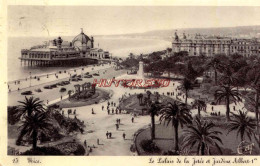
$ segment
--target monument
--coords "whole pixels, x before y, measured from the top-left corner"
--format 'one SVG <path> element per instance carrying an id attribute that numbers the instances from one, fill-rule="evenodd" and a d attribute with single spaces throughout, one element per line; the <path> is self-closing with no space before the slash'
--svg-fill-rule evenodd
<path id="1" fill-rule="evenodd" d="M 137 73 L 137 74 L 139 78 L 144 79 L 144 73 L 143 66 L 143 62 L 141 61 L 139 61 L 139 69 Z"/>

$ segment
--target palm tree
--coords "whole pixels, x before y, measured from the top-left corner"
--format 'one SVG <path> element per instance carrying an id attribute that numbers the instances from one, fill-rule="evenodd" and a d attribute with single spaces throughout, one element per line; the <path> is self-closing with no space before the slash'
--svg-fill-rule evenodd
<path id="1" fill-rule="evenodd" d="M 189 91 L 193 89 L 192 86 L 192 84 L 190 80 L 186 78 L 184 78 L 184 80 L 182 82 L 182 87 L 181 85 L 182 88 L 185 92 L 185 104 L 187 104 L 188 94 Z"/>
<path id="2" fill-rule="evenodd" d="M 180 124 L 182 128 L 184 124 L 190 124 L 192 121 L 192 117 L 190 113 L 190 111 L 187 107 L 186 104 L 175 101 L 174 103 L 168 103 L 168 105 L 162 108 L 160 111 L 161 114 L 160 119 L 161 122 L 164 121 L 164 124 L 167 123 L 167 126 L 171 123 L 174 128 L 175 144 L 175 151 L 178 152 L 179 150 L 178 129 Z"/>
<path id="3" fill-rule="evenodd" d="M 151 117 L 151 140 L 154 140 L 155 138 L 155 115 L 159 116 L 158 115 L 158 112 L 160 109 L 161 108 L 159 103 L 158 101 L 154 102 L 152 102 L 152 101 L 148 99 L 147 104 L 148 109 Z"/>
<path id="4" fill-rule="evenodd" d="M 234 102 L 241 101 L 241 94 L 236 90 L 230 86 L 226 85 L 222 85 L 221 88 L 221 89 L 215 91 L 216 102 L 219 103 L 224 100 L 226 101 L 226 120 L 229 121 L 230 119 L 230 108 L 229 106 L 231 97 L 234 101 Z"/>
<path id="5" fill-rule="evenodd" d="M 200 119 L 200 112 L 201 110 L 205 111 L 207 107 L 206 103 L 204 103 L 206 102 L 200 99 L 196 99 L 193 104 L 192 106 L 193 108 L 197 108 L 198 110 L 198 116 Z"/>
<path id="6" fill-rule="evenodd" d="M 248 117 L 246 112 L 239 111 L 239 114 L 236 114 L 232 113 L 233 117 L 233 118 L 230 122 L 228 126 L 228 134 L 232 131 L 236 130 L 237 132 L 237 138 L 240 134 L 241 142 L 245 140 L 245 135 L 247 135 L 251 142 L 251 137 L 254 133 L 256 126 L 255 120 Z"/>
<path id="7" fill-rule="evenodd" d="M 37 148 L 37 139 L 38 137 L 41 133 L 46 134 L 47 134 L 52 130 L 53 126 L 50 120 L 50 118 L 47 114 L 47 112 L 40 112 L 42 113 L 37 113 L 31 116 L 26 116 L 22 123 L 22 125 L 18 128 L 21 129 L 20 135 L 26 135 L 32 138 L 33 140 L 33 149 Z"/>
<path id="8" fill-rule="evenodd" d="M 143 94 L 141 93 L 137 95 L 137 97 L 139 101 L 139 105 L 143 104 L 142 103 Z"/>
<path id="9" fill-rule="evenodd" d="M 197 154 L 204 155 L 205 155 L 205 150 L 208 150 L 209 155 L 210 153 L 210 147 L 212 146 L 217 148 L 222 155 L 222 152 L 218 143 L 219 143 L 223 144 L 221 138 L 217 135 L 222 134 L 220 131 L 213 130 L 214 127 L 216 127 L 214 123 L 206 121 L 202 121 L 197 115 L 195 121 L 195 124 L 193 125 L 187 125 L 188 129 L 184 131 L 183 137 L 184 136 L 183 144 L 183 148 L 184 150 L 187 146 L 188 147 L 191 149 L 196 145 L 197 145 Z"/>
<path id="10" fill-rule="evenodd" d="M 257 61 L 255 63 L 257 64 L 253 65 L 251 70 L 248 70 L 247 74 L 247 81 L 252 89 L 255 91 L 255 97 L 253 100 L 251 97 L 252 104 L 254 105 L 254 109 L 256 118 L 257 132 L 260 138 L 259 131 L 259 126 L 258 128 L 259 120 L 259 108 L 260 92 L 260 74 L 259 72 L 260 68 L 260 64 L 256 63 Z"/>
<path id="11" fill-rule="evenodd" d="M 222 68 L 220 67 L 221 65 L 220 54 L 219 56 L 215 56 L 212 58 L 210 60 L 206 66 L 208 68 L 213 68 L 214 70 L 214 74 L 215 82 L 216 86 L 218 82 L 218 77 L 217 79 L 218 75 L 218 69 Z"/>
<path id="12" fill-rule="evenodd" d="M 31 97 L 28 99 L 25 95 L 25 100 L 23 101 L 17 101 L 22 104 L 18 106 L 18 110 L 16 115 L 20 118 L 20 117 L 25 115 L 26 113 L 29 117 L 30 116 L 35 113 L 40 112 L 44 112 L 45 110 L 44 106 L 43 101 L 42 101 L 38 98 Z"/>

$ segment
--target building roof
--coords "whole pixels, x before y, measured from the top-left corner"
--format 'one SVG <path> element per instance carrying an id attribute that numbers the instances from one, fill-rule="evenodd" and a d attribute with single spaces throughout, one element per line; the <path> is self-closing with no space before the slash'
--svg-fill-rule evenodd
<path id="1" fill-rule="evenodd" d="M 81 33 L 74 38 L 72 42 L 73 44 L 77 41 L 79 41 L 83 44 L 87 44 L 89 40 L 91 40 L 85 33 L 84 35 L 83 29 L 81 29 Z"/>

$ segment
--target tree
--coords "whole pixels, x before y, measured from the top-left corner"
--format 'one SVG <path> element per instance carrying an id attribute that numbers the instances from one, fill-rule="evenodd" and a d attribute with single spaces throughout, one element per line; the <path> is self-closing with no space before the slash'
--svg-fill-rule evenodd
<path id="1" fill-rule="evenodd" d="M 160 95 L 159 92 L 155 92 L 156 101 L 160 101 L 159 100 Z"/>
<path id="2" fill-rule="evenodd" d="M 256 125 L 255 122 L 256 121 L 252 119 L 247 116 L 247 112 L 245 112 L 239 111 L 239 114 L 237 114 L 231 113 L 233 114 L 233 118 L 228 125 L 228 134 L 232 131 L 236 130 L 237 132 L 237 138 L 240 134 L 241 142 L 245 140 L 245 135 L 247 135 L 251 142 L 251 137 L 254 133 Z"/>
<path id="3" fill-rule="evenodd" d="M 215 94 L 216 102 L 219 103 L 224 100 L 226 101 L 226 120 L 229 121 L 230 119 L 230 105 L 229 107 L 230 103 L 230 99 L 232 98 L 234 102 L 241 101 L 241 96 L 239 92 L 233 88 L 229 86 L 225 85 L 223 85 L 222 84 L 221 89 L 215 91 Z"/>
<path id="4" fill-rule="evenodd" d="M 146 93 L 148 97 L 149 100 L 152 93 L 151 92 L 151 91 L 148 90 Z"/>
<path id="5" fill-rule="evenodd" d="M 192 121 L 192 117 L 190 113 L 190 111 L 187 107 L 186 104 L 175 101 L 174 103 L 168 103 L 168 105 L 162 108 L 160 111 L 161 114 L 160 119 L 161 123 L 163 120 L 165 125 L 166 122 L 167 126 L 171 123 L 174 128 L 175 146 L 175 151 L 178 152 L 179 150 L 178 130 L 180 124 L 182 128 L 184 124 L 190 124 Z"/>
<path id="6" fill-rule="evenodd" d="M 211 60 L 210 58 L 210 60 L 206 66 L 208 67 L 206 68 L 213 68 L 214 69 L 214 73 L 215 83 L 217 86 L 218 80 L 217 75 L 218 77 L 218 71 L 217 71 L 219 68 L 219 66 L 221 62 L 222 61 L 218 60 L 220 59 L 214 56 Z"/>
<path id="7" fill-rule="evenodd" d="M 161 107 L 159 102 L 158 101 L 154 102 L 153 102 L 150 100 L 148 100 L 147 105 L 149 112 L 149 113 L 151 117 L 151 140 L 154 140 L 155 138 L 155 116 L 158 116 L 158 113 Z"/>
<path id="8" fill-rule="evenodd" d="M 185 104 L 187 104 L 188 94 L 188 93 L 192 88 L 193 90 L 192 84 L 190 80 L 186 78 L 184 78 L 184 81 L 183 79 L 181 87 L 185 92 Z"/>
<path id="9" fill-rule="evenodd" d="M 248 71 L 246 75 L 247 77 L 247 81 L 249 85 L 255 92 L 255 98 L 253 99 L 250 100 L 253 101 L 254 109 L 256 118 L 256 122 L 257 132 L 259 135 L 259 125 L 258 127 L 259 121 L 259 108 L 260 88 L 260 63 L 256 63 L 259 61 L 255 61 L 255 63 L 253 64 L 251 69 L 249 70 Z M 260 138 L 260 135 L 259 136 Z"/>
<path id="10" fill-rule="evenodd" d="M 67 99 L 70 99 L 72 92 L 72 90 L 69 90 L 68 92 L 69 98 Z"/>
<path id="11" fill-rule="evenodd" d="M 210 153 L 210 147 L 212 146 L 217 148 L 222 155 L 222 153 L 221 149 L 218 143 L 219 143 L 223 144 L 221 139 L 218 135 L 223 133 L 212 129 L 215 127 L 216 127 L 214 123 L 206 121 L 203 121 L 197 116 L 194 122 L 195 124 L 186 126 L 189 128 L 186 130 L 185 130 L 183 135 L 184 137 L 183 144 L 183 148 L 184 150 L 187 146 L 188 147 L 191 149 L 196 145 L 197 145 L 197 154 L 204 155 L 205 155 L 205 151 L 208 150 L 209 155 Z"/>
<path id="12" fill-rule="evenodd" d="M 50 120 L 50 117 L 46 114 L 48 113 L 44 112 L 38 113 L 38 112 L 31 116 L 26 116 L 22 123 L 22 125 L 18 128 L 21 129 L 20 135 L 27 135 L 31 138 L 33 139 L 33 148 L 34 150 L 37 146 L 37 140 L 39 135 L 43 133 L 44 134 L 48 134 L 53 128 L 53 126 Z"/>
<path id="13" fill-rule="evenodd" d="M 137 95 L 137 97 L 139 101 L 139 105 L 143 104 L 142 103 L 143 94 L 141 93 Z"/>
<path id="14" fill-rule="evenodd" d="M 43 101 L 42 101 L 38 98 L 31 97 L 28 99 L 25 95 L 25 100 L 23 101 L 17 101 L 22 104 L 20 105 L 19 105 L 17 110 L 17 114 L 16 116 L 20 118 L 22 116 L 26 115 L 26 113 L 29 117 L 30 116 L 35 113 L 40 112 L 46 111 L 45 110 L 44 106 Z"/>
<path id="15" fill-rule="evenodd" d="M 198 116 L 200 119 L 200 112 L 201 110 L 205 111 L 207 107 L 206 103 L 205 102 L 205 101 L 198 99 L 196 99 L 193 104 L 192 106 L 193 108 L 197 108 L 198 110 Z"/>

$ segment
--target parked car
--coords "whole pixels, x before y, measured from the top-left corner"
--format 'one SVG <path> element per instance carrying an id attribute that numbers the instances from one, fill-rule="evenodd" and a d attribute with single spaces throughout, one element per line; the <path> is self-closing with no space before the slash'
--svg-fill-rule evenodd
<path id="1" fill-rule="evenodd" d="M 57 85 L 55 84 L 49 85 L 53 88 L 57 88 Z"/>
<path id="2" fill-rule="evenodd" d="M 74 78 L 78 75 L 76 74 L 75 74 L 70 77 L 73 78 Z"/>
<path id="3" fill-rule="evenodd" d="M 78 81 L 82 81 L 82 78 L 78 78 Z"/>
<path id="4" fill-rule="evenodd" d="M 64 87 L 60 89 L 60 92 L 65 92 L 66 91 L 66 87 L 65 89 Z"/>
<path id="5" fill-rule="evenodd" d="M 89 75 L 89 72 L 86 72 L 85 75 Z"/>
<path id="6" fill-rule="evenodd" d="M 77 82 L 78 80 L 78 78 L 72 78 L 71 81 L 73 81 Z"/>
<path id="7" fill-rule="evenodd" d="M 53 88 L 49 85 L 47 85 L 43 87 L 45 88 L 43 89 L 51 89 Z"/>
<path id="8" fill-rule="evenodd" d="M 43 91 L 39 88 L 34 90 L 37 92 L 41 92 Z"/>
<path id="9" fill-rule="evenodd" d="M 99 76 L 99 74 L 97 73 L 92 74 L 95 76 Z"/>
<path id="10" fill-rule="evenodd" d="M 86 76 L 83 77 L 85 78 L 92 78 L 94 76 L 90 75 L 86 75 Z"/>
<path id="11" fill-rule="evenodd" d="M 32 95 L 32 91 L 25 91 L 20 94 L 22 95 Z"/>

